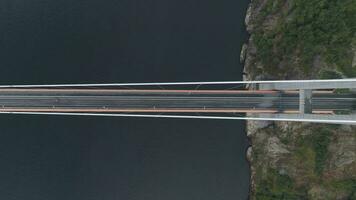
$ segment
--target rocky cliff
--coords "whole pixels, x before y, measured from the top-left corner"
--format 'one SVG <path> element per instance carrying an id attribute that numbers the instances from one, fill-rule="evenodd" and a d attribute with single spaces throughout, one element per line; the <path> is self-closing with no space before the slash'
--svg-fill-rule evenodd
<path id="1" fill-rule="evenodd" d="M 337 1 L 323 0 L 252 0 L 247 13 L 245 22 L 250 36 L 248 43 L 244 46 L 240 57 L 245 64 L 245 80 L 331 78 L 356 77 L 356 19 L 356 1 L 341 0 Z M 249 121 L 247 127 L 248 132 L 252 145 L 247 153 L 251 164 L 251 199 L 356 199 L 356 127 L 348 126 L 282 122 L 257 122 Z"/>

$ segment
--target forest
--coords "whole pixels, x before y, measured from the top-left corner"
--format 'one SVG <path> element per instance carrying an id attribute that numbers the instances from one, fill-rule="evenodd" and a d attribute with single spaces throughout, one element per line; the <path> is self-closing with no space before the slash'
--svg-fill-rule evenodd
<path id="1" fill-rule="evenodd" d="M 283 60 L 288 66 L 299 67 L 304 73 L 308 73 L 312 69 L 314 59 L 318 56 L 322 57 L 327 64 L 346 76 L 352 77 L 356 75 L 356 69 L 352 68 L 352 64 L 356 42 L 356 1 L 352 0 L 296 0 L 287 2 L 283 0 L 268 0 L 256 19 L 255 24 L 256 29 L 252 35 L 257 48 L 257 58 L 266 68 L 270 74 L 282 69 L 278 67 Z M 267 23 L 270 27 L 266 27 L 266 22 L 270 19 L 274 19 L 272 25 Z M 285 66 L 282 70 L 289 70 Z"/>

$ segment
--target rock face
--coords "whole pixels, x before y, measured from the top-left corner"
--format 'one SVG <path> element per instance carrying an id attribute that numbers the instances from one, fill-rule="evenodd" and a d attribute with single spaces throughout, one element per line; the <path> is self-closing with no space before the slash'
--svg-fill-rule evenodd
<path id="1" fill-rule="evenodd" d="M 261 129 L 267 127 L 272 124 L 272 122 L 266 121 L 254 121 L 250 120 L 252 121 L 247 121 L 247 136 L 250 137 L 255 134 Z"/>
<path id="2" fill-rule="evenodd" d="M 268 141 L 266 145 L 267 149 L 266 149 L 269 156 L 272 157 L 277 157 L 283 154 L 289 153 L 290 152 L 286 149 L 286 145 L 285 145 L 281 143 L 279 138 L 275 136 L 271 136 L 273 137 L 268 138 Z"/>
<path id="3" fill-rule="evenodd" d="M 347 193 L 343 192 L 335 193 L 329 192 L 325 187 L 317 185 L 317 186 L 310 187 L 312 188 L 308 191 L 308 193 L 311 199 L 316 200 L 320 200 L 331 199 L 340 200 L 347 199 L 348 196 Z"/>
<path id="4" fill-rule="evenodd" d="M 249 162 L 251 162 L 253 158 L 252 157 L 252 147 L 248 147 L 247 151 L 246 152 L 246 157 Z"/>
<path id="5" fill-rule="evenodd" d="M 249 22 L 251 22 L 252 8 L 252 3 L 250 3 L 247 10 L 245 20 L 245 24 L 247 28 L 247 31 L 250 32 L 252 31 L 252 23 Z"/>
<path id="6" fill-rule="evenodd" d="M 240 55 L 240 61 L 242 64 L 245 60 L 247 48 L 248 47 L 247 44 L 243 44 Z"/>
<path id="7" fill-rule="evenodd" d="M 356 138 L 355 131 L 350 129 L 348 130 L 341 130 L 335 138 L 333 143 L 331 143 L 328 149 L 329 152 L 332 152 L 328 161 L 328 167 L 326 173 L 330 178 L 356 178 Z"/>
<path id="8" fill-rule="evenodd" d="M 290 153 L 287 149 L 286 145 L 282 144 L 279 138 L 275 136 L 271 136 L 271 137 L 267 139 L 266 148 L 265 150 L 268 156 L 270 162 L 270 166 L 275 167 L 277 167 L 277 164 L 281 158 L 282 158 L 287 155 L 286 154 Z"/>
<path id="9" fill-rule="evenodd" d="M 354 152 L 355 150 L 353 151 L 348 151 L 342 152 L 338 152 L 337 156 L 336 154 L 337 159 L 335 161 L 335 165 L 337 168 L 354 163 L 356 158 L 356 153 Z"/>

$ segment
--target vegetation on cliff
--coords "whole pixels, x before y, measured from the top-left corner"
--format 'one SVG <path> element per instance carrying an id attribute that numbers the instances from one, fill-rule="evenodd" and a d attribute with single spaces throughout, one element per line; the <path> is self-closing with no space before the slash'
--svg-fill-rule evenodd
<path id="1" fill-rule="evenodd" d="M 258 10 L 251 23 L 253 27 L 252 38 L 257 49 L 256 56 L 256 61 L 261 63 L 264 67 L 264 73 L 283 76 L 291 69 L 290 66 L 297 68 L 307 77 L 311 75 L 313 70 L 318 70 L 322 67 L 338 71 L 347 76 L 356 76 L 356 66 L 351 67 L 354 57 L 354 47 L 356 44 L 356 1 L 352 0 L 294 0 L 290 1 L 284 0 L 256 0 L 252 2 Z"/>
<path id="2" fill-rule="evenodd" d="M 349 130 L 345 130 L 343 126 L 329 125 L 298 124 L 292 123 L 279 123 L 260 129 L 251 135 L 253 156 L 251 163 L 253 170 L 253 181 L 254 185 L 250 199 L 262 200 L 273 199 L 327 199 L 356 199 L 356 173 L 355 154 L 351 153 L 356 150 L 356 140 L 355 129 Z"/>

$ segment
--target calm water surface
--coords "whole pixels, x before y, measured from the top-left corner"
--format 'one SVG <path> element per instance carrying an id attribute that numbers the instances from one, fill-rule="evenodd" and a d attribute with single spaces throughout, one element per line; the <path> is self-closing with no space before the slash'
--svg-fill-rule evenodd
<path id="1" fill-rule="evenodd" d="M 250 172 L 245 157 L 245 150 L 248 144 L 244 129 L 244 123 L 239 121 L 152 119 L 93 117 L 35 116 L 18 116 L 0 115 L 0 199 L 53 200 L 100 200 L 144 200 L 188 200 L 247 199 Z M 240 48 L 246 37 L 243 22 L 248 0 L 92 0 L 0 0 L 0 84 L 82 83 L 115 82 L 183 81 L 240 80 L 242 68 L 238 61 Z"/>

